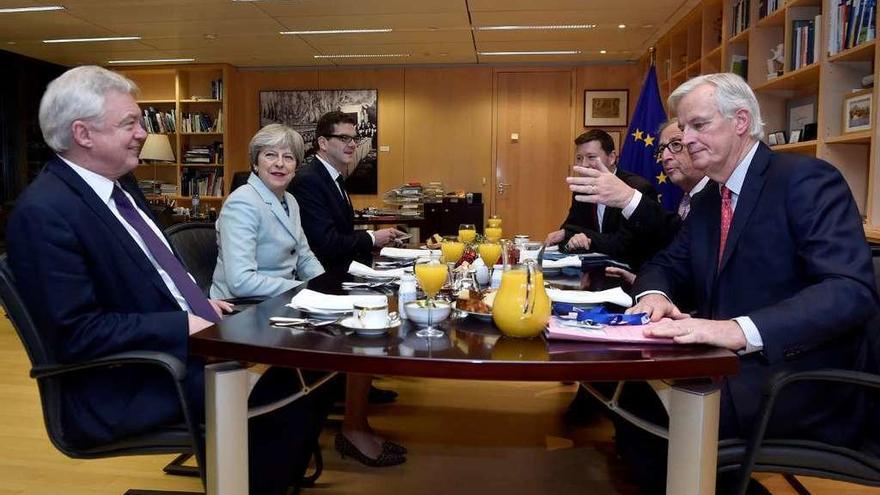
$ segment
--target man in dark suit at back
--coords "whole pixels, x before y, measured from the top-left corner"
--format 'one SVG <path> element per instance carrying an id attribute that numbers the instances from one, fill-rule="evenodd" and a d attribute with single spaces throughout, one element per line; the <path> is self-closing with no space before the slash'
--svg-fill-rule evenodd
<path id="1" fill-rule="evenodd" d="M 203 362 L 187 354 L 187 336 L 220 321 L 221 310 L 232 310 L 228 303 L 207 300 L 170 248 L 130 174 L 138 165 L 138 156 L 146 135 L 135 98 L 136 84 L 120 75 L 97 66 L 82 66 L 68 71 L 48 85 L 40 106 L 40 125 L 46 142 L 57 154 L 19 198 L 9 221 L 7 233 L 9 263 L 23 299 L 55 360 L 64 364 L 127 351 L 159 351 L 171 354 L 187 364 L 187 396 L 199 419 L 204 417 Z M 64 383 L 64 434 L 75 444 L 85 447 L 118 440 L 183 420 L 175 388 L 166 375 L 136 367 L 120 367 L 111 371 L 84 372 Z M 250 494 L 282 494 L 301 477 L 322 425 L 320 409 L 312 406 L 315 395 L 250 421 Z M 293 392 L 284 371 L 269 371 L 258 382 L 250 399 L 270 400 L 278 394 Z"/>
<path id="2" fill-rule="evenodd" d="M 296 174 L 288 189 L 295 197 L 300 208 L 301 222 L 311 248 L 326 270 L 346 272 L 353 259 L 370 266 L 372 247 L 382 247 L 394 242 L 396 238 L 406 234 L 393 228 L 370 231 L 354 229 L 354 209 L 345 188 L 345 179 L 357 164 L 354 160 L 358 142 L 356 130 L 357 120 L 352 116 L 339 111 L 332 111 L 321 116 L 318 120 L 313 144 L 316 152 Z"/>
<path id="3" fill-rule="evenodd" d="M 624 226 L 624 220 L 631 212 L 620 208 L 576 201 L 573 195 L 569 212 L 560 229 L 548 234 L 545 243 L 549 245 L 557 244 L 571 252 L 599 252 L 637 267 L 648 257 L 635 238 Z M 642 177 L 623 170 L 617 167 L 617 155 L 612 137 L 605 131 L 594 129 L 578 136 L 575 140 L 576 149 L 575 166 L 593 169 L 614 174 L 629 186 L 638 191 L 638 200 L 644 195 L 648 200 L 657 201 L 657 194 L 652 185 Z"/>
<path id="4" fill-rule="evenodd" d="M 692 210 L 672 243 L 642 268 L 633 287 L 638 302 L 629 312 L 646 312 L 654 322 L 666 316 L 672 320 L 654 327 L 650 335 L 674 338 L 674 342 L 707 344 L 727 348 L 741 355 L 741 373 L 727 378 L 722 385 L 719 438 L 747 437 L 754 422 L 764 384 L 774 373 L 825 368 L 857 368 L 864 324 L 878 309 L 871 257 L 856 204 L 842 175 L 828 162 L 795 154 L 775 153 L 759 141 L 763 134 L 760 110 L 755 94 L 743 79 L 733 74 L 712 74 L 694 78 L 677 88 L 669 97 L 669 107 L 677 116 L 694 167 L 714 181 L 693 199 Z M 834 444 L 852 444 L 861 424 L 849 388 L 806 382 L 784 390 L 767 430 L 770 437 L 811 437 Z M 647 467 L 650 449 L 630 432 L 617 428 L 620 453 L 636 466 Z M 682 313 L 674 302 L 685 299 L 695 302 L 695 316 Z M 664 468 L 655 470 L 654 484 L 665 473 Z M 653 476 L 644 473 L 638 478 L 649 482 Z"/>

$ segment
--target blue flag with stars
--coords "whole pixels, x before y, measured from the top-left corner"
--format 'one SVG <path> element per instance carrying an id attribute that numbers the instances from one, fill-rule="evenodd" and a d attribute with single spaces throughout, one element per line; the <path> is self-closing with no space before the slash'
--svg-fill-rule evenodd
<path id="1" fill-rule="evenodd" d="M 624 170 L 640 175 L 649 181 L 659 193 L 661 203 L 668 211 L 676 211 L 682 194 L 681 190 L 667 179 L 660 163 L 655 157 L 659 143 L 658 126 L 665 122 L 666 116 L 660 96 L 656 77 L 655 68 L 652 64 L 644 81 L 632 120 L 622 145 L 619 161 L 619 166 Z"/>

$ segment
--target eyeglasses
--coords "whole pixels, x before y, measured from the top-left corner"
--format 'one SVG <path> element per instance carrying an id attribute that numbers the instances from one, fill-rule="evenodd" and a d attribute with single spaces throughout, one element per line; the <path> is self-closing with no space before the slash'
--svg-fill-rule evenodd
<path id="1" fill-rule="evenodd" d="M 330 134 L 323 137 L 330 138 L 335 138 L 340 140 L 343 144 L 347 145 L 360 138 L 356 135 L 354 136 L 342 134 Z"/>
<path id="2" fill-rule="evenodd" d="M 659 145 L 658 149 L 655 155 L 657 160 L 662 160 L 663 152 L 667 149 L 674 155 L 679 153 L 683 151 L 684 147 L 683 143 L 679 140 L 673 140 L 667 143 Z"/>

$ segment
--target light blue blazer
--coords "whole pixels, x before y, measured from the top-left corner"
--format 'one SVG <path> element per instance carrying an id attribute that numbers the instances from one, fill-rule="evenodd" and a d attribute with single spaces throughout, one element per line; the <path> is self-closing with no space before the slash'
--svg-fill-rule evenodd
<path id="1" fill-rule="evenodd" d="M 311 250 L 301 226 L 298 203 L 290 193 L 284 193 L 290 214 L 286 213 L 278 197 L 268 189 L 258 176 L 251 173 L 247 183 L 232 192 L 223 205 L 216 226 L 218 233 L 218 258 L 210 291 L 211 298 L 274 296 L 294 287 L 324 272 L 323 267 Z"/>

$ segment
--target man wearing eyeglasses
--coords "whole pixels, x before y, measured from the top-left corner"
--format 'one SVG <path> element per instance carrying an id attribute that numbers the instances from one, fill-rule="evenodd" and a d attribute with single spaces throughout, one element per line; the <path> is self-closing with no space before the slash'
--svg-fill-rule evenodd
<path id="1" fill-rule="evenodd" d="M 373 231 L 355 230 L 353 206 L 344 186 L 345 179 L 354 168 L 358 141 L 356 130 L 357 120 L 352 116 L 335 110 L 321 116 L 318 121 L 313 143 L 316 153 L 297 173 L 288 189 L 295 197 L 300 208 L 301 222 L 311 248 L 326 271 L 346 272 L 353 259 L 370 265 L 372 248 L 386 246 L 405 233 L 392 228 Z"/>

